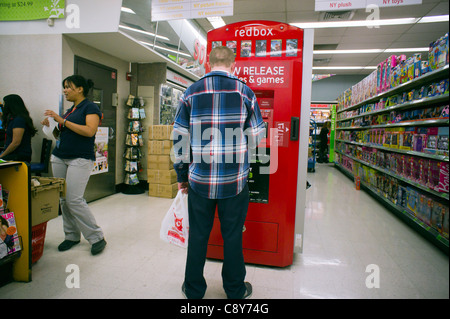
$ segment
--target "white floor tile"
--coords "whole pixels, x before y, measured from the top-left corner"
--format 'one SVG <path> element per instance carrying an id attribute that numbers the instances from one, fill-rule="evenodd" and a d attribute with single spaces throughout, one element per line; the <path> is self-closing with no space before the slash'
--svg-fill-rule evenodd
<path id="1" fill-rule="evenodd" d="M 253 284 L 253 299 L 289 299 L 293 298 L 312 299 L 438 298 L 449 298 L 449 258 L 364 192 L 355 190 L 353 183 L 336 169 L 329 165 L 316 165 L 316 173 L 308 173 L 308 180 L 313 186 L 307 190 L 307 197 L 303 254 L 295 254 L 293 266 L 281 268 L 247 264 L 247 280 Z M 149 197 L 145 194 L 139 195 L 116 194 L 89 204 L 105 235 L 107 246 L 99 256 L 90 255 L 90 246 L 83 238 L 80 244 L 65 252 L 58 252 L 57 247 L 64 238 L 61 217 L 48 222 L 45 244 L 44 255 L 33 267 L 33 280 L 29 283 L 13 282 L 0 288 L 0 298 L 52 298 L 157 299 L 182 299 L 181 289 L 184 273 L 186 250 L 162 242 L 159 238 L 159 230 L 162 218 L 173 200 Z M 221 280 L 221 261 L 207 260 L 204 272 L 208 285 L 205 299 L 226 299 Z M 80 268 L 80 288 L 68 288 L 65 281 L 72 273 L 66 271 L 66 267 L 72 264 Z M 368 264 L 379 266 L 380 278 L 380 288 L 367 288 L 366 281 L 372 272 L 366 272 Z"/>

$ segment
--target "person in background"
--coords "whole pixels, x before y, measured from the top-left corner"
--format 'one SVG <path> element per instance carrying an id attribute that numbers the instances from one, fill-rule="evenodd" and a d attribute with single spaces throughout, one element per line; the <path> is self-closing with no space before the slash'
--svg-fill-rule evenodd
<path id="1" fill-rule="evenodd" d="M 252 285 L 244 281 L 246 273 L 242 243 L 242 233 L 249 203 L 249 192 L 247 182 L 249 171 L 248 153 L 250 148 L 256 148 L 265 133 L 265 127 L 255 94 L 247 85 L 232 74 L 235 66 L 235 54 L 230 48 L 220 46 L 213 49 L 210 54 L 209 63 L 212 71 L 188 88 L 181 98 L 174 121 L 174 136 L 175 168 L 180 189 L 188 194 L 189 232 L 185 277 L 182 287 L 182 292 L 185 297 L 191 299 L 202 299 L 207 287 L 203 274 L 209 237 L 213 225 L 215 213 L 217 207 L 224 244 L 224 255 L 222 271 L 223 286 L 228 298 L 235 299 L 249 298 L 252 293 Z M 238 135 L 226 138 L 230 131 Z M 192 162 L 189 154 L 192 150 Z"/>
<path id="2" fill-rule="evenodd" d="M 47 118 L 42 121 L 43 125 L 49 126 L 48 117 L 53 118 L 59 125 L 60 134 L 51 158 L 53 176 L 66 179 L 66 197 L 61 199 L 61 206 L 65 239 L 58 247 L 58 251 L 64 251 L 69 249 L 80 242 L 81 233 L 91 245 L 91 252 L 94 256 L 105 249 L 106 243 L 102 230 L 98 225 L 84 197 L 84 193 L 92 171 L 95 159 L 94 146 L 95 137 L 102 115 L 97 105 L 90 101 L 86 97 L 89 91 L 93 86 L 93 82 L 79 75 L 72 75 L 63 80 L 63 91 L 67 101 L 72 102 L 73 106 L 61 117 L 52 110 L 46 110 L 44 114 Z"/>
<path id="3" fill-rule="evenodd" d="M 331 125 L 330 121 L 326 121 L 320 132 L 319 137 L 320 144 L 319 147 L 319 154 L 318 163 L 328 163 L 328 159 L 327 155 L 328 151 L 328 138 L 329 130 Z"/>
<path id="4" fill-rule="evenodd" d="M 0 155 L 0 159 L 16 161 L 31 162 L 32 153 L 31 140 L 32 138 L 37 132 L 29 113 L 21 97 L 15 94 L 10 94 L 3 98 L 4 103 L 3 108 L 2 121 L 6 129 L 6 138 L 3 152 Z"/>

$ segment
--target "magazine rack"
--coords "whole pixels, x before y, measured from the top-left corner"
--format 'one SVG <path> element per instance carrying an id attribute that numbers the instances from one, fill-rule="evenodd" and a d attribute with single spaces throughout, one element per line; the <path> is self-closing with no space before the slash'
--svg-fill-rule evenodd
<path id="1" fill-rule="evenodd" d="M 129 123 L 127 129 L 126 142 L 125 140 L 126 147 L 124 156 L 125 160 L 125 164 L 124 171 L 125 169 L 124 186 L 122 192 L 126 194 L 140 194 L 145 192 L 144 188 L 140 186 L 140 180 L 139 182 L 138 172 L 142 171 L 142 166 L 140 161 L 142 157 L 141 147 L 144 146 L 144 141 L 142 136 L 143 128 L 141 120 L 145 118 L 144 99 L 130 95 L 126 104 L 129 107 L 127 116 Z"/>
<path id="2" fill-rule="evenodd" d="M 5 163 L 0 163 L 0 182 L 4 188 L 9 190 L 8 208 L 15 213 L 16 226 L 18 234 L 21 238 L 21 251 L 0 263 L 0 272 L 3 279 L 5 276 L 5 272 L 10 271 L 8 267 L 12 262 L 11 273 L 10 275 L 14 281 L 31 282 L 31 212 L 30 189 L 30 172 L 28 166 L 22 162 L 7 162 Z"/>

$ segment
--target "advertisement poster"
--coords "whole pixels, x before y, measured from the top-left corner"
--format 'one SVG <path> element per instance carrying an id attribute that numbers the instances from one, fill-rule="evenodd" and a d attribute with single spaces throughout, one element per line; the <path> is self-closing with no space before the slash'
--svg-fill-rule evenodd
<path id="1" fill-rule="evenodd" d="M 97 133 L 96 135 L 94 148 L 95 152 L 96 159 L 94 163 L 94 167 L 91 175 L 99 174 L 103 173 L 108 172 L 108 145 L 109 127 L 98 127 Z"/>
<path id="2" fill-rule="evenodd" d="M 52 0 L 30 1 L 4 0 L 0 0 L 0 21 L 23 21 L 44 19 L 53 18 L 64 18 L 65 8 L 65 0 Z"/>

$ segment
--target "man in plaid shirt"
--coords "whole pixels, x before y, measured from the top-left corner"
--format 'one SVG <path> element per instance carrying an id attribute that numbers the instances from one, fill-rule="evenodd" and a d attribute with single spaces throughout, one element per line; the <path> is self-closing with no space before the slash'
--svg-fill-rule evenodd
<path id="1" fill-rule="evenodd" d="M 187 89 L 180 100 L 174 123 L 174 138 L 175 168 L 180 189 L 189 194 L 188 198 L 189 220 L 189 237 L 185 276 L 182 291 L 187 298 L 203 298 L 207 286 L 203 274 L 209 236 L 213 225 L 216 206 L 221 224 L 221 231 L 224 242 L 224 256 L 222 272 L 223 286 L 228 298 L 238 299 L 251 297 L 252 289 L 250 283 L 244 281 L 246 273 L 242 247 L 242 233 L 249 202 L 249 194 L 247 182 L 249 170 L 249 150 L 256 148 L 265 133 L 265 127 L 254 92 L 244 83 L 232 74 L 235 64 L 233 51 L 226 47 L 217 47 L 211 51 L 209 60 L 211 71 Z"/>

